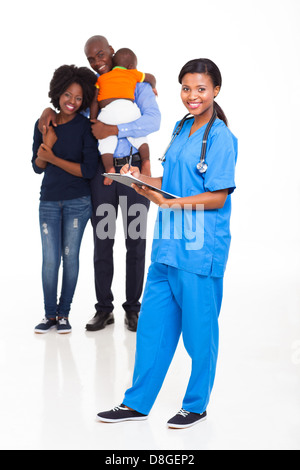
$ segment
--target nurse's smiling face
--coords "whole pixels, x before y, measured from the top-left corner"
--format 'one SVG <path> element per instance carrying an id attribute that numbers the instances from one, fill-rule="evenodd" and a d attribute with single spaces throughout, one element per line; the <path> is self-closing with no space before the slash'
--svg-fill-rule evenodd
<path id="1" fill-rule="evenodd" d="M 195 116 L 195 120 L 201 120 L 204 124 L 209 121 L 213 113 L 213 107 L 214 99 L 218 94 L 220 90 L 219 86 L 215 87 L 209 75 L 196 73 L 188 73 L 183 76 L 182 82 L 181 97 L 183 103 L 189 112 L 191 114 Z"/>

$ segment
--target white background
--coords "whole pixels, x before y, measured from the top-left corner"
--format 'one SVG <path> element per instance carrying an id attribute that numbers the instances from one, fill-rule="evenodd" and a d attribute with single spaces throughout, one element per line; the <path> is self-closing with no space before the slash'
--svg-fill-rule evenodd
<path id="1" fill-rule="evenodd" d="M 300 4 L 298 0 L 157 1 L 146 3 L 134 0 L 108 2 L 94 1 L 12 1 L 0 5 L 1 29 L 1 261 L 0 373 L 1 387 L 0 445 L 2 449 L 39 448 L 160 449 L 227 448 L 300 448 L 300 322 L 299 281 L 300 225 L 299 221 L 300 183 L 299 121 L 300 43 Z M 164 422 L 176 412 L 186 385 L 185 370 L 189 361 L 181 346 L 147 428 L 131 427 L 135 438 L 129 438 L 123 424 L 113 430 L 95 423 L 94 413 L 120 403 L 124 388 L 130 384 L 134 353 L 134 335 L 124 330 L 121 304 L 124 300 L 124 244 L 120 224 L 114 253 L 118 260 L 114 284 L 116 325 L 90 338 L 84 331 L 84 325 L 94 313 L 94 296 L 92 258 L 92 230 L 88 225 L 82 247 L 80 276 L 72 311 L 72 337 L 58 339 L 52 334 L 42 338 L 33 335 L 33 327 L 44 315 L 40 275 L 41 253 L 38 220 L 38 203 L 41 178 L 31 170 L 31 148 L 34 123 L 49 103 L 48 88 L 54 69 L 64 64 L 88 65 L 83 50 L 85 41 L 94 34 L 105 35 L 114 49 L 130 47 L 137 53 L 139 70 L 152 73 L 157 77 L 158 103 L 162 113 L 161 130 L 150 137 L 153 175 L 161 175 L 159 159 L 167 145 L 175 122 L 185 114 L 179 95 L 178 72 L 188 60 L 205 56 L 216 62 L 223 74 L 223 87 L 217 100 L 227 115 L 231 130 L 239 138 L 239 154 L 236 179 L 237 189 L 233 196 L 232 245 L 225 281 L 224 300 L 220 323 L 221 331 L 220 359 L 216 383 L 212 398 L 210 423 L 181 434 L 171 434 L 164 429 Z M 147 264 L 149 260 L 155 207 L 150 210 Z"/>

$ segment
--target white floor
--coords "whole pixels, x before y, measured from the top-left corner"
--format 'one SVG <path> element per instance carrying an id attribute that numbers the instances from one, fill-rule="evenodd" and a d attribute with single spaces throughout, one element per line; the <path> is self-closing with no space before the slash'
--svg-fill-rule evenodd
<path id="1" fill-rule="evenodd" d="M 190 363 L 181 342 L 161 392 L 147 421 L 111 425 L 97 422 L 95 418 L 97 412 L 111 408 L 122 401 L 123 393 L 131 382 L 135 349 L 135 335 L 125 328 L 122 307 L 123 295 L 122 266 L 117 269 L 114 287 L 116 296 L 115 311 L 116 323 L 99 332 L 89 334 L 85 330 L 85 324 L 93 314 L 94 293 L 90 260 L 91 254 L 88 234 L 83 245 L 81 273 L 71 316 L 73 331 L 71 335 L 59 336 L 54 330 L 47 335 L 35 335 L 32 328 L 42 317 L 42 302 L 38 259 L 29 273 L 25 270 L 4 273 L 1 282 L 5 289 L 1 295 L 4 307 L 0 322 L 0 364 L 1 370 L 0 449 L 60 449 L 149 450 L 274 449 L 300 449 L 300 358 L 299 281 L 285 280 L 268 270 L 268 281 L 264 272 L 272 257 L 272 250 L 264 247 L 264 267 L 253 276 L 241 277 L 240 272 L 241 265 L 255 263 L 255 247 L 247 246 L 245 250 L 233 245 L 224 288 L 224 299 L 220 322 L 221 340 L 217 375 L 206 422 L 185 430 L 168 430 L 165 422 L 179 410 L 189 375 Z"/>

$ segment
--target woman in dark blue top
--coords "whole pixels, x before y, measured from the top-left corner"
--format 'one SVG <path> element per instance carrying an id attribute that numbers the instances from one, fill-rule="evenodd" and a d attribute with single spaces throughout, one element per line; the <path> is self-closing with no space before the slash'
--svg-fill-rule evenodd
<path id="1" fill-rule="evenodd" d="M 54 107 L 59 110 L 56 130 L 51 127 L 47 132 L 45 127 L 42 134 L 38 128 L 38 121 L 35 126 L 34 135 L 32 164 L 35 173 L 45 173 L 41 188 L 40 205 L 40 224 L 43 252 L 43 262 L 42 275 L 45 311 L 45 318 L 35 329 L 35 333 L 44 333 L 57 326 L 58 333 L 69 333 L 71 328 L 68 318 L 71 305 L 77 282 L 79 269 L 79 254 L 82 237 L 87 223 L 92 213 L 89 181 L 94 175 L 96 171 L 99 157 L 97 141 L 92 134 L 89 120 L 82 116 L 79 112 L 89 107 L 95 93 L 95 74 L 86 68 L 64 65 L 56 70 L 50 84 L 49 96 Z M 57 292 L 58 276 L 61 259 L 63 259 L 63 271 L 61 295 L 57 303 Z"/>

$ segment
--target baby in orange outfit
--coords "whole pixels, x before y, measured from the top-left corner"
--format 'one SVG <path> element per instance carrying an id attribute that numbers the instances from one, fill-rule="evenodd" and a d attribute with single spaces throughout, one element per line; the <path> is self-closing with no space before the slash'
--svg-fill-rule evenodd
<path id="1" fill-rule="evenodd" d="M 124 48 L 116 52 L 113 58 L 113 64 L 114 66 L 112 70 L 99 76 L 96 85 L 98 89 L 90 110 L 90 119 L 96 119 L 101 109 L 101 113 L 98 119 L 105 124 L 113 125 L 117 125 L 137 120 L 141 115 L 139 108 L 134 102 L 134 96 L 136 84 L 144 81 L 150 83 L 155 93 L 156 80 L 153 75 L 141 72 L 136 69 L 137 65 L 137 59 L 135 54 L 130 49 Z M 99 140 L 99 149 L 102 156 L 110 156 L 114 154 L 118 141 L 118 136 L 112 136 Z M 127 137 L 129 141 L 139 152 L 142 160 L 149 157 L 149 149 L 146 137 L 136 138 Z"/>

